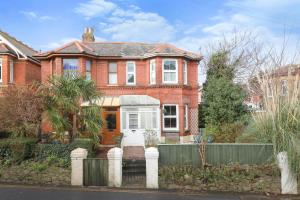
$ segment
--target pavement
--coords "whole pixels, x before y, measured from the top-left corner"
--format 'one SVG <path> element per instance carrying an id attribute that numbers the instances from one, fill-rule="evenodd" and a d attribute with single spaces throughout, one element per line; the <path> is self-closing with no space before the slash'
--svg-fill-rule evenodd
<path id="1" fill-rule="evenodd" d="M 98 187 L 50 187 L 28 186 L 0 185 L 0 200 L 99 200 L 103 199 L 106 200 L 267 200 L 271 199 L 286 200 L 294 200 L 298 199 L 300 200 L 300 196 L 267 196 L 254 194 L 234 193 L 208 193 L 204 192 L 198 193 L 184 192 L 174 191 L 152 190 L 135 190 L 117 189 Z"/>

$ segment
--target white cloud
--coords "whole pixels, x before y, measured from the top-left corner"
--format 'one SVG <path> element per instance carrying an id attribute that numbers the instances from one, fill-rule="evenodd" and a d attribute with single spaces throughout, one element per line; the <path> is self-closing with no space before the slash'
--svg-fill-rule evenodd
<path id="1" fill-rule="evenodd" d="M 63 46 L 64 45 L 73 41 L 80 40 L 77 38 L 64 38 L 58 41 L 52 42 L 51 42 L 47 44 L 41 45 L 40 47 L 44 50 L 50 50 L 58 48 Z"/>
<path id="2" fill-rule="evenodd" d="M 54 20 L 57 18 L 50 16 L 44 15 L 40 15 L 35 12 L 31 11 L 21 11 L 20 13 L 26 17 L 27 18 L 31 20 L 45 21 L 46 20 Z"/>
<path id="3" fill-rule="evenodd" d="M 75 12 L 82 15 L 87 19 L 89 19 L 95 17 L 102 16 L 108 13 L 109 13 L 117 7 L 117 5 L 111 2 L 103 0 L 91 0 L 86 3 L 80 3 L 76 9 L 75 8 Z"/>
<path id="4" fill-rule="evenodd" d="M 134 5 L 129 5 L 128 7 L 124 8 L 109 1 L 101 0 L 92 0 L 87 3 L 80 3 L 78 7 L 74 11 L 87 19 L 106 16 L 99 21 L 99 29 L 103 34 L 108 35 L 112 40 L 127 41 L 159 42 L 163 42 L 170 41 L 174 38 L 175 32 L 175 28 L 163 17 L 156 13 L 150 12 L 144 12 L 138 7 Z"/>

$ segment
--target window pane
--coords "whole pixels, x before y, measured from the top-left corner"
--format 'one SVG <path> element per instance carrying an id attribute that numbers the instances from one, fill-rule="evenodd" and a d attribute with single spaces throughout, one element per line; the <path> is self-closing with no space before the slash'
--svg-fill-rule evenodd
<path id="1" fill-rule="evenodd" d="M 156 112 L 152 112 L 152 128 L 155 129 L 157 128 L 157 117 Z"/>
<path id="2" fill-rule="evenodd" d="M 164 115 L 166 116 L 171 115 L 171 107 L 169 106 L 164 106 L 164 111 L 165 111 Z"/>
<path id="3" fill-rule="evenodd" d="M 134 83 L 134 75 L 132 74 L 128 74 L 128 81 L 126 82 L 130 83 Z"/>
<path id="4" fill-rule="evenodd" d="M 14 79 L 14 64 L 12 60 L 10 60 L 9 64 L 10 62 L 10 83 L 13 83 Z"/>
<path id="5" fill-rule="evenodd" d="M 78 59 L 63 59 L 63 63 L 64 75 L 69 77 L 72 78 L 76 78 L 74 77 L 78 76 Z"/>
<path id="6" fill-rule="evenodd" d="M 110 73 L 109 76 L 109 84 L 117 84 L 117 73 Z"/>
<path id="7" fill-rule="evenodd" d="M 171 115 L 175 115 L 176 117 L 176 106 L 171 106 Z"/>
<path id="8" fill-rule="evenodd" d="M 168 82 L 172 82 L 176 81 L 176 72 L 164 72 L 164 81 Z"/>
<path id="9" fill-rule="evenodd" d="M 169 70 L 170 68 L 170 62 L 168 61 L 164 61 L 164 70 Z"/>
<path id="10" fill-rule="evenodd" d="M 127 63 L 127 72 L 134 72 L 134 64 L 132 63 Z"/>
<path id="11" fill-rule="evenodd" d="M 170 70 L 176 70 L 176 62 L 174 61 L 170 61 Z"/>
<path id="12" fill-rule="evenodd" d="M 117 73 L 117 63 L 109 63 L 109 72 L 113 72 Z"/>
<path id="13" fill-rule="evenodd" d="M 170 128 L 171 126 L 171 122 L 170 118 L 165 118 L 164 121 L 164 127 L 166 128 Z"/>
<path id="14" fill-rule="evenodd" d="M 86 72 L 90 72 L 91 70 L 91 62 L 92 61 L 88 60 L 86 62 Z"/>
<path id="15" fill-rule="evenodd" d="M 112 130 L 112 129 L 116 129 L 116 114 L 109 114 L 107 115 L 105 121 L 106 119 L 106 125 L 107 129 Z"/>
<path id="16" fill-rule="evenodd" d="M 170 121 L 171 125 L 169 126 L 172 128 L 176 128 L 177 121 L 176 118 L 172 118 L 170 119 L 171 123 Z"/>
<path id="17" fill-rule="evenodd" d="M 138 114 L 129 114 L 129 129 L 138 129 Z"/>
<path id="18" fill-rule="evenodd" d="M 91 72 L 86 72 L 86 80 L 91 80 Z"/>

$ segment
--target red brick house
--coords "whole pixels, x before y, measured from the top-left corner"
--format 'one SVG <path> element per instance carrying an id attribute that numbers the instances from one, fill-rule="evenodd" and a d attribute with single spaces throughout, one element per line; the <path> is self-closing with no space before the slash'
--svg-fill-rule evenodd
<path id="1" fill-rule="evenodd" d="M 80 74 L 86 76 L 87 79 L 92 79 L 104 96 L 98 103 L 103 107 L 103 116 L 106 122 L 106 126 L 103 130 L 103 135 L 102 144 L 109 145 L 114 144 L 113 137 L 119 135 L 121 131 L 126 137 L 124 138 L 130 146 L 138 145 L 143 139 L 142 135 L 145 130 L 154 130 L 162 142 L 172 139 L 178 142 L 187 142 L 191 140 L 191 134 L 198 134 L 198 126 L 197 122 L 198 118 L 198 64 L 203 56 L 182 50 L 169 44 L 156 44 L 117 42 L 94 42 L 93 29 L 87 28 L 83 36 L 83 41 L 74 41 L 54 50 L 36 55 L 41 62 L 41 76 L 42 82 L 47 82 L 50 76 L 54 75 L 73 74 Z"/>
<path id="2" fill-rule="evenodd" d="M 40 61 L 33 57 L 37 52 L 28 46 L 6 33 L 0 30 L 0 83 L 1 87 L 5 87 L 9 85 L 13 85 L 22 86 L 30 83 L 34 81 L 40 81 L 41 73 Z"/>

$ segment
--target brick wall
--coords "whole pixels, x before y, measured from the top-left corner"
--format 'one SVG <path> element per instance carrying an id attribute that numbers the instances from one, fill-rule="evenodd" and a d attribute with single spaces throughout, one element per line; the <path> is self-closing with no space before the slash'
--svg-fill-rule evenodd
<path id="1" fill-rule="evenodd" d="M 198 61 L 188 61 L 188 86 L 183 85 L 183 58 L 176 58 L 178 63 L 178 84 L 174 85 L 166 85 L 162 83 L 162 57 L 156 57 L 156 85 L 149 85 L 149 76 L 150 72 L 149 67 L 149 63 L 151 59 L 138 60 L 134 60 L 136 65 L 136 86 L 130 86 L 126 85 L 126 60 L 111 60 L 111 62 L 117 62 L 118 68 L 117 67 L 118 84 L 114 86 L 108 86 L 108 65 L 110 61 L 103 59 L 92 59 L 92 78 L 103 95 L 111 96 L 128 95 L 132 94 L 139 95 L 148 95 L 160 100 L 161 104 L 178 104 L 179 110 L 179 132 L 173 133 L 181 136 L 190 134 L 190 131 L 186 132 L 184 129 L 184 106 L 188 104 L 190 112 L 193 116 L 188 116 L 189 128 L 193 133 L 197 132 L 196 128 L 198 123 L 195 121 L 199 118 L 195 117 L 198 106 Z M 42 76 L 42 82 L 46 82 L 51 75 L 59 75 L 63 73 L 62 58 L 57 57 L 47 60 L 41 62 Z M 85 60 L 88 58 L 79 57 L 79 70 L 83 76 L 85 74 Z M 191 125 L 192 122 L 197 125 Z M 163 137 L 166 134 L 162 132 Z"/>

